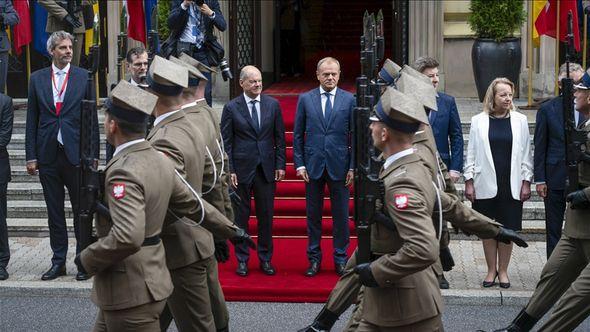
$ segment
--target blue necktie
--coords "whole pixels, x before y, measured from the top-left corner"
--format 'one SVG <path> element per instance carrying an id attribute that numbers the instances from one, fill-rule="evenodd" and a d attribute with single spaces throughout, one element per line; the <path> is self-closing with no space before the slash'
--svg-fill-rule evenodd
<path id="1" fill-rule="evenodd" d="M 251 116 L 253 121 L 254 127 L 256 131 L 259 131 L 259 124 L 257 110 L 255 105 L 256 105 L 257 100 L 252 100 L 250 101 L 251 107 Z"/>
<path id="2" fill-rule="evenodd" d="M 324 94 L 326 97 L 325 107 L 324 112 L 324 117 L 326 121 L 329 119 L 332 111 L 332 104 L 330 98 L 330 93 L 328 92 L 324 92 Z"/>

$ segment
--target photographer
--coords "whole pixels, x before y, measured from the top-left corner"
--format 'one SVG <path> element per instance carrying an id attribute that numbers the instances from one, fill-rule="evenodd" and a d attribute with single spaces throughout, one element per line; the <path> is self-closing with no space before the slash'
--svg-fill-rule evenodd
<path id="1" fill-rule="evenodd" d="M 208 66 L 213 65 L 208 58 L 208 52 L 211 52 L 210 44 L 215 43 L 219 46 L 213 33 L 214 26 L 221 31 L 225 31 L 227 25 L 217 0 L 175 0 L 172 2 L 170 14 L 168 18 L 168 25 L 171 31 L 171 38 L 177 40 L 177 54 L 184 52 L 200 62 Z M 211 74 L 204 72 L 208 79 L 208 83 L 205 92 L 205 98 L 209 106 L 212 106 L 211 87 Z"/>

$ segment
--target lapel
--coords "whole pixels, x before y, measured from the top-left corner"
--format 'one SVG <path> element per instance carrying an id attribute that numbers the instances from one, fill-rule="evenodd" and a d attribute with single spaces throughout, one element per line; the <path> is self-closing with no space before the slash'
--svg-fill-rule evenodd
<path id="1" fill-rule="evenodd" d="M 147 139 L 150 140 L 155 134 L 158 131 L 162 128 L 167 124 L 171 122 L 175 121 L 185 116 L 183 111 L 180 111 L 170 116 L 161 121 L 155 126 L 153 128 L 149 133 Z"/>
<path id="2" fill-rule="evenodd" d="M 40 87 L 42 95 L 48 103 L 50 110 L 54 115 L 56 111 L 53 98 L 52 77 L 52 71 L 51 66 L 41 75 L 42 79 L 41 80 Z"/>
<path id="3" fill-rule="evenodd" d="M 488 114 L 482 113 L 482 117 L 481 126 L 482 128 L 480 132 L 485 136 L 481 137 L 483 142 L 485 154 L 487 160 L 493 163 L 493 158 L 489 141 L 489 123 L 490 119 Z"/>
<path id="4" fill-rule="evenodd" d="M 118 160 L 122 158 L 128 154 L 133 152 L 146 149 L 150 147 L 151 146 L 149 142 L 148 141 L 144 141 L 135 144 L 122 150 L 121 152 L 114 156 L 113 157 L 107 164 L 104 171 L 106 173 L 107 170 Z"/>
<path id="5" fill-rule="evenodd" d="M 443 108 L 441 96 L 437 94 L 437 109 L 439 110 L 435 111 L 431 110 L 430 113 L 431 113 L 429 121 L 432 127 L 435 123 L 439 112 L 441 112 L 442 108 Z"/>
<path id="6" fill-rule="evenodd" d="M 260 118 L 261 116 L 260 125 L 260 129 L 264 128 L 270 120 L 271 119 L 272 111 L 268 104 L 268 99 L 261 95 L 260 110 Z"/>
<path id="7" fill-rule="evenodd" d="M 335 113 L 339 110 L 342 103 L 342 94 L 343 94 L 340 88 L 336 88 L 336 93 L 334 97 L 334 101 L 332 109 L 332 111 L 329 118 L 327 119 L 327 123 L 326 127 L 328 127 L 329 128 L 333 118 L 335 117 Z"/>
<path id="8" fill-rule="evenodd" d="M 245 121 L 249 124 L 252 130 L 255 134 L 257 137 L 258 133 L 254 126 L 252 117 L 251 117 L 249 109 L 249 105 L 247 105 L 244 95 L 243 94 L 237 99 L 238 108 Z M 262 105 L 260 105 L 261 110 L 262 109 Z M 262 102 L 262 97 L 261 100 Z"/>
<path id="9" fill-rule="evenodd" d="M 73 94 L 72 89 L 77 88 L 79 88 L 74 85 L 76 84 L 70 84 L 73 82 L 78 82 L 78 71 L 74 69 L 74 65 L 70 65 L 70 71 L 68 79 L 68 84 L 66 85 L 66 89 L 64 93 L 64 97 L 63 102 L 64 106 L 69 104 L 69 100 L 73 97 L 70 96 Z M 62 113 L 65 109 L 66 108 L 62 108 Z"/>
<path id="10" fill-rule="evenodd" d="M 510 122 L 512 134 L 512 156 L 518 155 L 516 153 L 516 151 L 521 148 L 520 136 L 521 138 L 520 128 L 520 124 L 518 120 L 515 115 L 515 112 L 511 112 L 510 117 Z"/>
<path id="11" fill-rule="evenodd" d="M 320 93 L 319 87 L 315 89 L 314 88 L 312 95 L 312 103 L 315 107 L 315 111 L 317 116 L 320 120 L 325 130 L 326 128 L 326 122 L 323 115 L 322 110 L 321 98 Z"/>

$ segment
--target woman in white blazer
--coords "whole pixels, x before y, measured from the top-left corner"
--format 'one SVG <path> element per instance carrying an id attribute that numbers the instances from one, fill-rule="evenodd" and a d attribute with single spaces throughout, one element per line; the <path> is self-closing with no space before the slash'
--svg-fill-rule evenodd
<path id="1" fill-rule="evenodd" d="M 489 86 L 484 99 L 483 112 L 472 117 L 466 161 L 464 169 L 465 183 L 465 195 L 473 204 L 474 209 L 501 223 L 507 228 L 517 231 L 522 229 L 522 203 L 530 198 L 530 182 L 533 176 L 533 168 L 530 137 L 526 116 L 516 111 L 512 101 L 514 90 L 514 84 L 506 78 L 497 78 Z M 507 272 L 513 245 L 501 243 L 493 239 L 483 240 L 483 245 L 488 271 L 482 285 L 487 288 L 495 285 L 497 277 L 501 288 L 509 288 L 510 284 Z"/>

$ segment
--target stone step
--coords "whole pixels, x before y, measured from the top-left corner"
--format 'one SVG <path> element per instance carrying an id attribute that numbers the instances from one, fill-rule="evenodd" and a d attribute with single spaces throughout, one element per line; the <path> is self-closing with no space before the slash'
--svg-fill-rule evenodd
<path id="1" fill-rule="evenodd" d="M 24 150 L 25 148 L 25 134 L 24 132 L 22 133 L 13 133 L 11 140 L 7 147 L 8 150 Z M 102 132 L 99 137 L 99 140 L 103 145 L 105 141 L 106 143 L 106 136 Z"/>
<path id="2" fill-rule="evenodd" d="M 12 166 L 26 166 L 26 154 L 24 149 L 19 149 L 15 150 L 8 150 L 10 162 L 11 167 Z M 104 148 L 103 146 L 100 153 L 99 158 L 102 162 L 103 164 L 106 157 L 106 153 Z"/>

